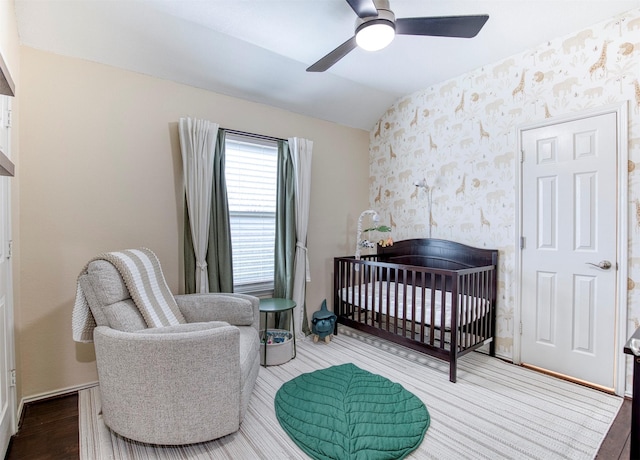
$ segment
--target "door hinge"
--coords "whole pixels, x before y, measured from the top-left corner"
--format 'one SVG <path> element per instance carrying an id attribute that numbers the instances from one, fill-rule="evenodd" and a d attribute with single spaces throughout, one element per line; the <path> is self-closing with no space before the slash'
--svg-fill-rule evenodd
<path id="1" fill-rule="evenodd" d="M 524 150 L 521 150 L 520 163 L 524 163 L 524 158 L 525 154 Z"/>
<path id="2" fill-rule="evenodd" d="M 523 326 L 521 321 L 519 324 L 519 334 L 522 335 L 523 330 Z"/>
<path id="3" fill-rule="evenodd" d="M 520 249 L 524 249 L 525 247 L 525 238 L 526 237 L 522 236 L 520 238 Z"/>
<path id="4" fill-rule="evenodd" d="M 7 119 L 6 126 L 7 128 L 11 128 L 12 126 L 12 110 L 7 110 Z"/>
<path id="5" fill-rule="evenodd" d="M 16 371 L 17 370 L 14 369 L 10 370 L 10 385 L 11 387 L 15 387 L 16 385 Z"/>
<path id="6" fill-rule="evenodd" d="M 7 254 L 6 258 L 9 259 L 13 258 L 12 257 L 13 244 L 13 240 L 9 240 L 7 246 Z"/>

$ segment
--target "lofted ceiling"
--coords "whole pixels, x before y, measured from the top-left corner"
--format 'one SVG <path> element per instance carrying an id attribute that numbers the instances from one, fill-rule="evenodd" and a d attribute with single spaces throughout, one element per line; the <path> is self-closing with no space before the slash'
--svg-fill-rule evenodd
<path id="1" fill-rule="evenodd" d="M 640 6 L 640 0 L 389 0 L 396 17 L 446 16 L 488 13 L 490 19 L 475 38 L 467 39 L 398 35 L 390 46 L 381 51 L 372 52 L 356 49 L 324 73 L 308 73 L 305 69 L 353 35 L 356 15 L 344 0 L 15 0 L 20 43 L 34 48 L 106 64 L 261 103 L 348 126 L 369 130 L 386 109 L 400 97 L 539 45 L 550 39 L 569 34 Z"/>

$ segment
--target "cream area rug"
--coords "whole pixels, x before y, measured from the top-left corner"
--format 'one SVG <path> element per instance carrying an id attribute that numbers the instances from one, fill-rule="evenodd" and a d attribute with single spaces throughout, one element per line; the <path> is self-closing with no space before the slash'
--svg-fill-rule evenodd
<path id="1" fill-rule="evenodd" d="M 79 392 L 81 460 L 202 459 L 304 459 L 309 458 L 287 435 L 277 421 L 274 408 L 274 395 L 284 383 L 302 374 L 336 365 L 349 363 L 398 383 L 421 399 L 431 415 L 431 424 L 420 446 L 407 459 L 461 460 L 466 459 L 537 459 L 542 460 L 593 459 L 622 403 L 620 398 L 516 366 L 480 353 L 470 353 L 458 361 L 458 383 L 450 383 L 448 377 L 448 364 L 377 338 L 348 328 L 341 328 L 339 336 L 334 336 L 330 344 L 314 343 L 310 338 L 298 341 L 297 358 L 279 366 L 261 368 L 246 416 L 238 432 L 210 442 L 181 447 L 157 447 L 129 441 L 113 433 L 104 425 L 100 412 L 100 395 L 98 386 Z"/>

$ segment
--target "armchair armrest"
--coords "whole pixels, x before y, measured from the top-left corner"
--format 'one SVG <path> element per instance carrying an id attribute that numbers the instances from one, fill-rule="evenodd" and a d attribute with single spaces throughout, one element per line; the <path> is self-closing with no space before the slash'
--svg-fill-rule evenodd
<path id="1" fill-rule="evenodd" d="M 224 321 L 232 325 L 239 326 L 251 326 L 259 330 L 260 315 L 259 308 L 260 301 L 257 297 L 243 294 L 227 293 L 210 293 L 206 294 L 195 294 L 175 295 L 177 305 L 188 323 L 195 322 Z"/>
<path id="2" fill-rule="evenodd" d="M 240 332 L 238 328 L 220 323 L 207 324 L 187 324 L 134 332 L 122 332 L 102 325 L 93 330 L 104 417 L 107 425 L 117 432 L 126 433 L 128 437 L 143 442 L 159 444 L 186 444 L 215 438 L 238 429 L 239 425 L 240 371 Z M 180 419 L 180 430 L 176 430 L 175 419 Z"/>

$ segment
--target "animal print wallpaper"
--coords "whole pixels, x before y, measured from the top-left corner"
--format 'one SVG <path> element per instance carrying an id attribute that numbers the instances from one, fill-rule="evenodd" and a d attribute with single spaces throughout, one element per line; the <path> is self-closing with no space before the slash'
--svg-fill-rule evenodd
<path id="1" fill-rule="evenodd" d="M 640 157 L 640 8 L 573 34 L 548 41 L 533 49 L 406 96 L 398 101 L 386 111 L 370 133 L 370 204 L 382 217 L 381 223 L 390 224 L 394 240 L 425 237 L 450 239 L 474 246 L 496 248 L 500 250 L 497 327 L 497 353 L 511 359 L 514 333 L 515 284 L 516 190 L 517 127 L 525 123 L 629 100 L 629 264 L 628 337 L 640 324 Z M 430 190 L 413 185 L 423 178 Z M 628 365 L 627 388 L 631 388 L 631 369 Z"/>

